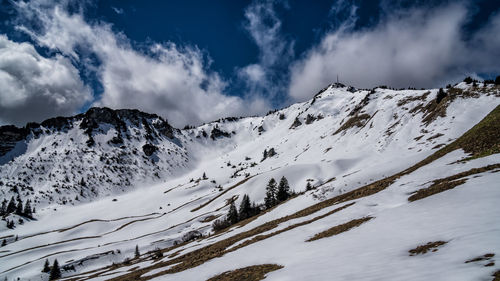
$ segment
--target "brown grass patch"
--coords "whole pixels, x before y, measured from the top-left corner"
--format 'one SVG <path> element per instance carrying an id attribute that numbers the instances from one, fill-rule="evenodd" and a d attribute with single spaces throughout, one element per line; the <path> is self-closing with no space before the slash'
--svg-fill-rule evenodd
<path id="1" fill-rule="evenodd" d="M 221 216 L 219 215 L 210 215 L 206 217 L 201 220 L 202 221 L 199 221 L 204 223 L 212 221 L 218 218 L 219 217 Z"/>
<path id="2" fill-rule="evenodd" d="M 437 194 L 447 190 L 453 189 L 456 186 L 464 184 L 466 181 L 466 179 L 461 179 L 461 180 L 445 182 L 437 184 L 434 184 L 427 188 L 420 189 L 408 198 L 408 201 L 412 202 L 418 200 Z"/>
<path id="3" fill-rule="evenodd" d="M 435 252 L 439 249 L 438 248 L 446 244 L 448 242 L 442 241 L 437 241 L 433 242 L 428 242 L 427 244 L 418 246 L 415 248 L 408 251 L 410 254 L 410 256 L 414 256 L 420 254 L 425 254 L 429 251 Z"/>
<path id="4" fill-rule="evenodd" d="M 368 121 L 369 120 L 371 119 L 371 116 L 367 114 L 359 114 L 361 115 L 356 114 L 356 115 L 350 118 L 344 123 L 341 126 L 338 130 L 333 133 L 333 135 L 335 135 L 343 131 L 353 127 L 364 127 Z"/>
<path id="5" fill-rule="evenodd" d="M 406 97 L 398 101 L 397 106 L 400 107 L 411 102 L 416 101 L 424 101 L 426 100 L 428 95 L 432 92 L 429 91 L 426 91 L 426 92 L 419 96 L 414 96 Z"/>
<path id="6" fill-rule="evenodd" d="M 435 180 L 431 186 L 417 190 L 417 191 L 407 199 L 411 202 L 418 200 L 455 188 L 455 187 L 463 184 L 467 181 L 464 177 L 500 168 L 500 163 L 478 168 L 474 168 L 464 172 L 459 173 L 449 177 Z"/>
<path id="7" fill-rule="evenodd" d="M 442 136 L 444 135 L 440 133 L 439 133 L 437 134 L 436 134 L 428 138 L 427 141 L 430 141 L 436 138 L 438 138 Z"/>
<path id="8" fill-rule="evenodd" d="M 343 224 L 335 226 L 329 229 L 319 233 L 315 235 L 311 238 L 305 241 L 309 242 L 324 238 L 329 237 L 340 234 L 340 233 L 345 232 L 353 228 L 357 227 L 366 222 L 374 218 L 369 216 L 367 217 L 361 218 L 359 219 L 355 219 Z"/>
<path id="9" fill-rule="evenodd" d="M 488 253 L 481 256 L 476 257 L 472 259 L 465 261 L 465 263 L 477 262 L 482 261 L 489 260 L 495 256 L 495 254 L 493 253 Z"/>
<path id="10" fill-rule="evenodd" d="M 428 125 L 434 121 L 439 117 L 445 117 L 446 115 L 447 108 L 451 102 L 460 97 L 464 98 L 468 97 L 472 97 L 477 98 L 480 94 L 476 92 L 472 91 L 464 91 L 459 88 L 451 88 L 446 90 L 447 96 L 442 99 L 438 104 L 436 99 L 433 100 L 419 110 L 424 113 L 423 124 Z"/>
<path id="11" fill-rule="evenodd" d="M 500 270 L 498 270 L 494 273 L 493 274 L 492 276 L 495 278 L 491 281 L 500 281 Z"/>
<path id="12" fill-rule="evenodd" d="M 206 281 L 257 281 L 265 279 L 267 273 L 281 269 L 283 266 L 275 264 L 265 264 L 261 265 L 256 265 L 247 267 L 225 272 L 219 275 L 212 277 Z"/>

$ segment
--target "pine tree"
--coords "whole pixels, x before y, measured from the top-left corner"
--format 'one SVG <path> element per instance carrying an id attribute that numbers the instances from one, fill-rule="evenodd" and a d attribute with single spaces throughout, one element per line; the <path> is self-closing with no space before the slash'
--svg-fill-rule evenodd
<path id="1" fill-rule="evenodd" d="M 51 270 L 50 265 L 48 259 L 46 259 L 42 272 L 47 273 L 49 273 Z"/>
<path id="2" fill-rule="evenodd" d="M 258 215 L 261 211 L 260 206 L 257 206 L 255 203 L 255 202 L 252 203 L 251 212 L 251 216 L 253 216 Z"/>
<path id="3" fill-rule="evenodd" d="M 2 247 L 6 246 L 7 244 L 6 239 L 3 239 L 1 246 Z"/>
<path id="4" fill-rule="evenodd" d="M 60 278 L 61 277 L 61 273 L 57 259 L 54 262 L 52 267 L 50 271 L 50 275 L 49 280 L 55 280 Z"/>
<path id="5" fill-rule="evenodd" d="M 495 84 L 498 85 L 500 85 L 500 76 L 497 76 L 495 80 Z"/>
<path id="6" fill-rule="evenodd" d="M 15 212 L 16 208 L 16 206 L 15 202 L 14 197 L 11 197 L 11 199 L 8 204 L 7 207 L 7 212 L 5 213 L 11 213 Z"/>
<path id="7" fill-rule="evenodd" d="M 21 200 L 19 200 L 16 208 L 16 214 L 19 215 L 23 215 L 23 204 Z"/>
<path id="8" fill-rule="evenodd" d="M 308 180 L 306 187 L 306 189 L 307 191 L 312 190 L 312 186 Z"/>
<path id="9" fill-rule="evenodd" d="M 136 245 L 134 257 L 135 255 L 135 258 L 139 258 L 140 257 L 140 253 L 139 250 L 138 245 Z"/>
<path id="10" fill-rule="evenodd" d="M 283 176 L 280 181 L 278 188 L 277 195 L 277 201 L 280 202 L 287 200 L 290 196 L 290 188 L 287 179 Z"/>
<path id="11" fill-rule="evenodd" d="M 266 148 L 263 152 L 263 157 L 261 161 L 261 162 L 265 160 L 268 156 L 268 153 Z"/>
<path id="12" fill-rule="evenodd" d="M 444 99 L 447 95 L 447 93 L 441 88 L 440 88 L 437 95 L 436 100 L 437 103 L 439 104 L 443 98 Z"/>
<path id="13" fill-rule="evenodd" d="M 4 201 L 3 199 L 2 204 L 0 208 L 0 216 L 2 216 L 6 214 L 7 212 L 7 205 L 8 203 L 6 199 L 4 197 Z"/>
<path id="14" fill-rule="evenodd" d="M 240 204 L 239 213 L 239 220 L 243 220 L 252 216 L 252 207 L 249 196 L 246 194 L 245 194 Z"/>
<path id="15" fill-rule="evenodd" d="M 238 222 L 238 212 L 234 203 L 234 201 L 232 201 L 230 205 L 229 211 L 227 216 L 227 220 L 232 224 L 234 224 Z"/>
<path id="16" fill-rule="evenodd" d="M 23 213 L 24 213 L 25 216 L 31 218 L 32 216 L 31 201 L 28 199 L 26 202 Z"/>
<path id="17" fill-rule="evenodd" d="M 205 172 L 204 172 L 202 177 L 203 179 L 204 180 L 208 179 Z"/>
<path id="18" fill-rule="evenodd" d="M 267 209 L 268 209 L 276 205 L 277 202 L 276 197 L 276 180 L 275 182 L 274 178 L 271 178 L 266 188 L 266 196 L 264 200 L 266 202 L 264 202 Z"/>

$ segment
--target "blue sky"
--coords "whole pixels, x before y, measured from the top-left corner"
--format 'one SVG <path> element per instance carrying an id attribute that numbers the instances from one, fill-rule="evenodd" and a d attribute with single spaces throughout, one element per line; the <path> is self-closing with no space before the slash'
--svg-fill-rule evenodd
<path id="1" fill-rule="evenodd" d="M 492 78 L 500 73 L 500 1 L 316 1 L 312 4 L 308 1 L 139 1 L 127 0 L 104 1 L 40 0 L 24 1 L 0 0 L 0 124 L 11 123 L 19 125 L 59 115 L 68 115 L 84 111 L 91 106 L 106 106 L 114 108 L 136 108 L 161 115 L 177 126 L 207 122 L 221 117 L 260 114 L 310 97 L 340 76 L 341 82 L 362 88 L 386 85 L 397 87 L 438 87 L 457 82 L 469 75 L 478 78 Z"/>

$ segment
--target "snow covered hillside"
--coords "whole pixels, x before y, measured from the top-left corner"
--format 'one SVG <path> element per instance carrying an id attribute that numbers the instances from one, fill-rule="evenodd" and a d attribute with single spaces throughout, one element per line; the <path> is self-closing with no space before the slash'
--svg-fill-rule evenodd
<path id="1" fill-rule="evenodd" d="M 0 199 L 25 204 L 28 199 L 36 210 L 32 217 L 4 211 L 4 221 L 0 222 L 0 241 L 6 244 L 0 248 L 0 275 L 12 279 L 48 280 L 49 274 L 41 272 L 46 260 L 59 262 L 63 278 L 70 280 L 208 280 L 235 280 L 244 276 L 249 280 L 304 280 L 491 280 L 500 267 L 494 261 L 500 253 L 499 183 L 500 179 L 500 89 L 498 85 L 461 83 L 445 90 L 394 90 L 383 88 L 360 90 L 335 83 L 316 94 L 313 99 L 260 117 L 226 118 L 196 127 L 175 129 L 158 116 L 137 111 L 95 108 L 74 117 L 61 117 L 20 128 L 5 126 L 0 128 Z M 222 230 L 214 231 L 211 227 L 215 221 L 224 219 L 232 203 L 239 207 L 246 194 L 260 211 Z M 284 176 L 291 187 L 291 198 L 265 209 L 266 186 L 272 177 L 278 182 Z"/>

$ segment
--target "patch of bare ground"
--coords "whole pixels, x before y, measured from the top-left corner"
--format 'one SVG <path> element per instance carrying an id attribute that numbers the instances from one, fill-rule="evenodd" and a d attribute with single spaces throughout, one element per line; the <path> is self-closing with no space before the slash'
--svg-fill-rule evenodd
<path id="1" fill-rule="evenodd" d="M 407 174 L 412 172 L 423 166 L 428 164 L 452 151 L 459 149 L 463 149 L 466 153 L 470 153 L 472 156 L 463 161 L 478 158 L 485 157 L 493 154 L 500 153 L 500 106 L 498 106 L 489 113 L 486 117 L 464 134 L 453 142 L 447 145 L 413 166 L 402 172 L 401 174 Z"/>
<path id="2" fill-rule="evenodd" d="M 440 137 L 444 135 L 440 133 L 439 133 L 437 134 L 436 134 L 428 138 L 427 137 L 427 141 L 431 141 L 432 140 Z"/>
<path id="3" fill-rule="evenodd" d="M 426 254 L 428 251 L 435 252 L 439 249 L 438 248 L 446 244 L 448 242 L 442 241 L 436 241 L 434 242 L 428 242 L 428 243 L 424 245 L 420 245 L 415 248 L 408 251 L 410 254 L 410 256 L 413 256 L 421 254 Z"/>
<path id="4" fill-rule="evenodd" d="M 333 135 L 335 135 L 350 128 L 356 127 L 360 127 L 361 128 L 365 126 L 368 121 L 372 118 L 369 114 L 359 114 L 361 115 L 355 114 L 357 115 L 353 116 L 341 125 L 341 127 L 334 132 Z"/>
<path id="5" fill-rule="evenodd" d="M 412 202 L 418 200 L 437 194 L 447 190 L 453 189 L 456 186 L 464 184 L 466 181 L 466 179 L 461 179 L 461 180 L 445 182 L 444 183 L 434 184 L 427 188 L 420 189 L 408 198 L 408 201 Z"/>
<path id="6" fill-rule="evenodd" d="M 256 176 L 256 175 L 245 178 L 245 179 L 242 180 L 230 187 L 226 189 L 222 192 L 205 203 L 191 210 L 191 212 L 193 212 L 197 211 L 206 206 L 229 191 L 245 183 L 246 182 L 250 179 Z"/>
<path id="7" fill-rule="evenodd" d="M 430 91 L 426 91 L 426 92 L 419 96 L 414 96 L 406 97 L 398 101 L 397 106 L 400 107 L 414 101 L 425 101 L 430 93 L 431 93 Z"/>
<path id="8" fill-rule="evenodd" d="M 201 220 L 202 221 L 199 221 L 204 223 L 212 221 L 218 218 L 221 215 L 210 215 L 206 217 Z"/>
<path id="9" fill-rule="evenodd" d="M 311 238 L 305 241 L 309 242 L 324 238 L 329 237 L 340 234 L 340 233 L 348 231 L 353 228 L 357 227 L 366 222 L 374 218 L 369 216 L 367 217 L 361 218 L 359 219 L 355 219 L 343 224 L 335 226 L 329 229 L 319 233 L 315 235 Z"/>
<path id="10" fill-rule="evenodd" d="M 482 173 L 496 169 L 500 167 L 500 163 L 478 168 L 474 168 L 464 172 L 459 173 L 449 177 L 435 180 L 431 186 L 417 190 L 417 191 L 407 199 L 411 202 L 418 200 L 455 188 L 457 186 L 464 184 L 466 181 L 465 177 L 476 174 Z"/>
<path id="11" fill-rule="evenodd" d="M 492 276 L 495 278 L 491 281 L 500 281 L 500 270 L 498 270 L 494 273 L 493 274 Z"/>
<path id="12" fill-rule="evenodd" d="M 283 266 L 275 264 L 264 264 L 260 265 L 256 265 L 247 267 L 225 272 L 219 275 L 212 277 L 206 281 L 257 281 L 265 279 L 267 273 L 281 269 Z"/>
<path id="13" fill-rule="evenodd" d="M 459 88 L 451 88 L 446 90 L 446 96 L 438 102 L 438 98 L 434 99 L 424 106 L 420 108 L 420 111 L 424 113 L 423 122 L 426 126 L 433 122 L 439 117 L 445 117 L 446 115 L 447 108 L 451 102 L 460 97 L 464 98 L 468 97 L 472 97 L 476 98 L 480 95 L 478 92 L 469 90 L 465 91 Z"/>
<path id="14" fill-rule="evenodd" d="M 481 256 L 476 257 L 469 260 L 465 261 L 465 263 L 474 263 L 482 261 L 488 261 L 492 259 L 495 255 L 494 253 L 488 253 Z M 493 263 L 492 265 L 488 265 L 492 263 L 488 263 L 488 264 L 484 266 L 491 266 L 495 264 Z"/>
<path id="15" fill-rule="evenodd" d="M 424 135 L 420 135 L 420 136 L 414 138 L 415 141 L 419 141 L 423 136 L 424 138 Z"/>

